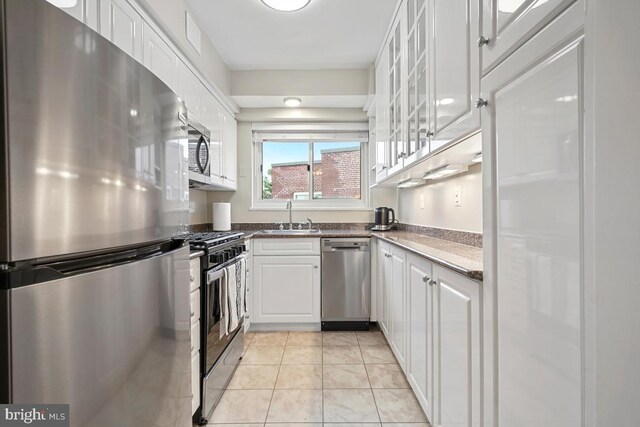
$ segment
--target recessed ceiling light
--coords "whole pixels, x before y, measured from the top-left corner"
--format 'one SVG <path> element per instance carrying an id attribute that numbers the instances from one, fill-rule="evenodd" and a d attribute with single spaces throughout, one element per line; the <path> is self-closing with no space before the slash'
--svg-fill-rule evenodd
<path id="1" fill-rule="evenodd" d="M 263 3 L 269 7 L 275 10 L 280 11 L 290 12 L 299 10 L 303 8 L 309 4 L 311 0 L 262 0 Z"/>
<path id="2" fill-rule="evenodd" d="M 284 101 L 285 105 L 289 107 L 297 107 L 301 105 L 301 99 L 299 98 L 294 98 L 290 97 L 292 98 L 285 98 Z"/>
<path id="3" fill-rule="evenodd" d="M 77 0 L 48 0 L 50 3 L 60 8 L 71 8 L 76 6 L 77 4 Z"/>

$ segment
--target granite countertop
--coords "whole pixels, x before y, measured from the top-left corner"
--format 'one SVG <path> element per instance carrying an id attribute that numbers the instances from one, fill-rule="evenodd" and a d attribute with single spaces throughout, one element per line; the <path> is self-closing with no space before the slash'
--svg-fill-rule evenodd
<path id="1" fill-rule="evenodd" d="M 246 238 L 307 238 L 311 237 L 326 238 L 375 237 L 403 248 L 408 251 L 428 259 L 433 262 L 442 265 L 474 280 L 483 281 L 483 248 L 476 247 L 405 231 L 373 232 L 369 230 L 321 230 L 320 232 L 310 233 L 299 232 L 294 234 L 284 233 L 271 233 L 267 234 L 260 231 L 244 231 Z"/>

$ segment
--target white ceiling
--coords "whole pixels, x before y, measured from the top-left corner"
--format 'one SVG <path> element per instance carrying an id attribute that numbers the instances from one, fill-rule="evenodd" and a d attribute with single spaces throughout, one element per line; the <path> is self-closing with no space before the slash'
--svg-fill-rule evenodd
<path id="1" fill-rule="evenodd" d="M 396 0 L 312 0 L 308 6 L 298 12 L 277 12 L 267 7 L 259 0 L 187 0 L 190 9 L 200 27 L 209 37 L 231 70 L 288 69 L 319 69 L 364 68 L 375 59 L 395 8 Z"/>

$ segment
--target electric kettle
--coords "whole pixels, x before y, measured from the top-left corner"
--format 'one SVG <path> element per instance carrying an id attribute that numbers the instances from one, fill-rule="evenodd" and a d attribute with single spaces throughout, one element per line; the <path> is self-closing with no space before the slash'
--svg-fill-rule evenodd
<path id="1" fill-rule="evenodd" d="M 387 231 L 391 229 L 394 224 L 398 222 L 395 217 L 395 213 L 392 208 L 384 207 L 377 207 L 374 211 L 374 218 L 375 224 L 372 230 L 375 231 Z"/>

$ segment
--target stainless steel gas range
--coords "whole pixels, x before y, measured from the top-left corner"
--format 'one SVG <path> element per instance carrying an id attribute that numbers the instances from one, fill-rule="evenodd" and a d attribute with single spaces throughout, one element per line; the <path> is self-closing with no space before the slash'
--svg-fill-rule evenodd
<path id="1" fill-rule="evenodd" d="M 194 414 L 194 422 L 204 426 L 208 420 L 220 399 L 242 356 L 244 348 L 244 332 L 243 334 L 245 308 L 244 287 L 242 282 L 245 278 L 246 270 L 244 235 L 238 232 L 206 232 L 204 233 L 194 233 L 189 236 L 190 247 L 194 250 L 203 251 L 205 255 L 201 256 L 201 283 L 205 284 L 202 292 L 201 311 L 202 315 L 200 379 L 201 395 L 200 409 Z M 228 299 L 225 292 L 221 289 L 228 281 L 231 270 L 237 279 L 232 282 L 237 284 L 234 301 L 238 318 L 237 326 L 231 328 L 223 306 Z"/>

